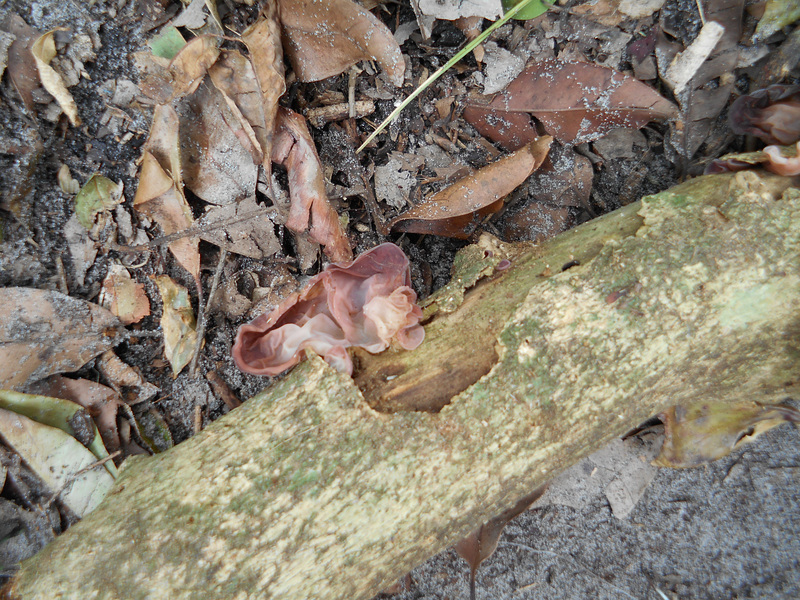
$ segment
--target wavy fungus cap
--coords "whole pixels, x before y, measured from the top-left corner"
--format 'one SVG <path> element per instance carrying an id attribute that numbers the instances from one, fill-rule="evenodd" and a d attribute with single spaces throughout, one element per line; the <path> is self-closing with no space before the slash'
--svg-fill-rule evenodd
<path id="1" fill-rule="evenodd" d="M 233 358 L 241 370 L 252 374 L 275 376 L 299 363 L 304 349 L 311 349 L 339 371 L 352 375 L 353 365 L 346 349 L 353 346 L 362 347 L 373 354 L 385 350 L 394 338 L 403 349 L 413 350 L 423 342 L 424 330 L 419 324 L 423 312 L 416 304 L 416 294 L 411 287 L 408 259 L 399 247 L 390 243 L 385 243 L 362 254 L 350 263 L 333 263 L 312 279 L 301 292 L 292 294 L 270 313 L 262 315 L 240 327 L 232 351 Z"/>

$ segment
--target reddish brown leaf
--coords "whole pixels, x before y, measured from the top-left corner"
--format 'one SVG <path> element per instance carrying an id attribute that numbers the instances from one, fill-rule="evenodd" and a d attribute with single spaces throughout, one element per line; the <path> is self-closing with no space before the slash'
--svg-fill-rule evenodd
<path id="1" fill-rule="evenodd" d="M 673 117 L 676 113 L 675 107 L 646 84 L 614 70 L 588 63 L 561 62 L 549 59 L 531 64 L 503 91 L 497 94 L 488 105 L 495 116 L 505 113 L 530 113 L 542 123 L 548 133 L 563 143 L 579 143 L 599 138 L 612 129 L 622 127 L 640 128 L 650 121 Z M 476 113 L 486 119 L 486 107 Z"/>
<path id="2" fill-rule="evenodd" d="M 392 83 L 399 87 L 404 80 L 405 64 L 400 48 L 389 29 L 376 17 L 350 0 L 328 0 L 324 2 L 313 0 L 277 0 L 284 37 L 284 49 L 299 80 L 304 81 L 316 81 L 339 74 L 358 61 L 373 59 L 383 68 Z"/>
<path id="3" fill-rule="evenodd" d="M 278 114 L 272 160 L 285 166 L 288 172 L 291 204 L 286 227 L 295 232 L 303 232 L 308 229 L 309 237 L 316 242 L 323 245 L 325 253 L 334 261 L 352 260 L 352 249 L 336 212 L 330 205 L 326 193 L 321 164 L 304 118 L 288 109 L 281 108 Z"/>
<path id="4" fill-rule="evenodd" d="M 471 598 L 475 598 L 475 574 L 480 564 L 494 553 L 503 531 L 508 522 L 519 515 L 545 493 L 548 484 L 544 484 L 528 495 L 519 500 L 515 505 L 481 526 L 455 545 L 456 552 L 470 565 L 470 582 Z"/>
<path id="5" fill-rule="evenodd" d="M 480 169 L 430 197 L 410 210 L 400 215 L 392 221 L 391 228 L 396 231 L 429 234 L 465 239 L 471 234 L 484 217 L 502 208 L 503 199 L 540 166 L 546 157 L 552 138 L 545 136 L 525 146 L 514 153 Z"/>

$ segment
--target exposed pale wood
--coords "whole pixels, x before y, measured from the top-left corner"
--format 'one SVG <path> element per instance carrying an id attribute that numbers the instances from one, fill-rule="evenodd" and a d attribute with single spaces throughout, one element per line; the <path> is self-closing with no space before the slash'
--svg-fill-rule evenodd
<path id="1" fill-rule="evenodd" d="M 97 510 L 23 565 L 11 588 L 19 598 L 281 598 L 366 599 L 427 557 L 447 547 L 578 459 L 669 405 L 706 399 L 780 401 L 797 385 L 800 366 L 800 192 L 783 180 L 744 172 L 735 176 L 700 178 L 585 226 L 543 249 L 516 258 L 513 267 L 468 292 L 463 310 L 432 321 L 425 344 L 400 366 L 424 376 L 429 369 L 442 369 L 443 360 L 469 363 L 472 354 L 490 345 L 496 356 L 487 372 L 438 412 L 378 413 L 369 407 L 352 380 L 327 368 L 319 359 L 308 360 L 268 390 L 164 455 L 129 461 L 114 491 Z M 580 255 L 581 265 L 558 274 L 566 254 Z M 591 229 L 607 228 L 607 235 L 592 238 Z M 426 350 L 427 345 L 444 350 L 446 358 Z M 598 242 L 590 250 L 580 240 Z M 547 278 L 546 262 L 556 274 Z"/>

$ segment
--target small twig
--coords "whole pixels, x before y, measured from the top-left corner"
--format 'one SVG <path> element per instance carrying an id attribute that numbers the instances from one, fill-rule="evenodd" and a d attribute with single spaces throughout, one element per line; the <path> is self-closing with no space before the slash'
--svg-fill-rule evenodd
<path id="1" fill-rule="evenodd" d="M 204 337 L 204 332 L 209 312 L 218 287 L 225 260 L 227 257 L 227 250 L 220 248 L 220 255 L 218 263 L 214 273 L 211 286 L 205 307 L 202 306 L 202 298 L 198 304 L 197 340 L 193 355 L 190 364 L 190 373 L 194 376 L 196 375 L 198 358 Z"/>
<path id="2" fill-rule="evenodd" d="M 77 471 L 69 476 L 65 482 L 48 500 L 44 505 L 44 509 L 48 509 L 51 505 L 68 487 L 72 485 L 79 476 L 99 466 L 104 466 L 106 462 L 122 454 L 120 449 L 113 453 Z"/>
<path id="3" fill-rule="evenodd" d="M 278 211 L 274 208 L 264 208 L 262 209 L 241 214 L 233 218 L 221 220 L 212 224 L 205 225 L 201 222 L 199 225 L 182 230 L 182 231 L 156 238 L 146 243 L 130 246 L 112 243 L 110 247 L 115 251 L 127 253 L 137 253 L 146 251 L 189 237 L 194 237 L 231 225 L 252 219 L 259 216 L 266 216 L 271 217 L 278 216 Z"/>

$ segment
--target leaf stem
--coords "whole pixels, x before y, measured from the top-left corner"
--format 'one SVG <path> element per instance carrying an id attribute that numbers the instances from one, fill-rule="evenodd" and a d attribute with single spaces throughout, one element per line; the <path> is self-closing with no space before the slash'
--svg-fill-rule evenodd
<path id="1" fill-rule="evenodd" d="M 481 43 L 494 31 L 503 25 L 535 0 L 523 0 L 510 10 L 500 19 L 493 24 L 456 54 L 446 63 L 430 76 L 383 121 L 369 136 L 355 152 L 359 153 L 397 117 L 406 107 L 443 74 Z"/>

